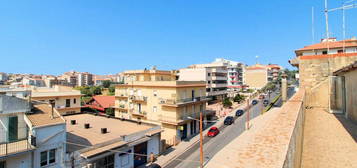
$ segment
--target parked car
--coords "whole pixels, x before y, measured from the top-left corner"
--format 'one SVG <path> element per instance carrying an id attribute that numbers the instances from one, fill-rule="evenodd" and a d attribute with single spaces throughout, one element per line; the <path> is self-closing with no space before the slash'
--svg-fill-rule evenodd
<path id="1" fill-rule="evenodd" d="M 263 95 L 262 93 L 259 97 L 259 99 L 264 99 L 265 97 L 264 93 Z"/>
<path id="2" fill-rule="evenodd" d="M 264 100 L 263 103 L 264 106 L 267 106 L 269 104 L 269 100 Z"/>
<path id="3" fill-rule="evenodd" d="M 258 100 L 253 100 L 252 103 L 252 105 L 254 105 L 258 104 Z"/>
<path id="4" fill-rule="evenodd" d="M 235 115 L 238 117 L 242 115 L 243 115 L 244 111 L 242 109 L 238 109 L 240 110 L 237 110 Z"/>
<path id="5" fill-rule="evenodd" d="M 219 134 L 219 131 L 217 127 L 211 127 L 207 134 L 208 137 L 214 137 Z"/>
<path id="6" fill-rule="evenodd" d="M 224 125 L 230 125 L 234 123 L 234 119 L 233 116 L 227 116 L 224 121 Z"/>

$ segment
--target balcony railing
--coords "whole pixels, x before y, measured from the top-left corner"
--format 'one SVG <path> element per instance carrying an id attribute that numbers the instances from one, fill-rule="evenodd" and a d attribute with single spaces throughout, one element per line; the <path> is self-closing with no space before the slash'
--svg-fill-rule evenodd
<path id="1" fill-rule="evenodd" d="M 190 114 L 174 116 L 163 115 L 159 115 L 159 119 L 160 121 L 165 123 L 177 125 L 184 122 L 188 120 L 192 120 L 193 119 L 199 120 L 200 114 L 201 113 L 193 113 L 195 114 Z M 208 115 L 216 113 L 214 112 L 216 111 L 209 110 L 205 110 L 203 113 L 203 115 Z"/>
<path id="2" fill-rule="evenodd" d="M 136 101 L 147 102 L 147 99 L 149 99 L 145 96 L 130 96 L 130 98 L 132 101 Z"/>
<path id="3" fill-rule="evenodd" d="M 26 139 L 22 139 L 12 142 L 8 142 L 0 143 L 0 158 L 8 155 L 15 154 L 21 152 L 29 151 L 30 150 L 35 149 L 35 147 L 30 144 L 27 138 Z"/>
<path id="4" fill-rule="evenodd" d="M 116 94 L 115 97 L 120 98 L 124 98 L 124 99 L 128 98 L 128 95 L 123 93 L 118 93 L 120 94 Z"/>
<path id="5" fill-rule="evenodd" d="M 140 111 L 142 112 L 132 110 L 132 115 L 142 116 L 143 117 L 147 115 L 147 112 L 145 111 Z"/>
<path id="6" fill-rule="evenodd" d="M 198 97 L 182 99 L 176 99 L 178 100 L 172 99 L 161 99 L 159 103 L 159 104 L 168 105 L 180 105 L 192 103 L 203 101 L 209 101 L 210 99 L 210 98 L 206 96 L 201 96 L 203 97 Z"/>

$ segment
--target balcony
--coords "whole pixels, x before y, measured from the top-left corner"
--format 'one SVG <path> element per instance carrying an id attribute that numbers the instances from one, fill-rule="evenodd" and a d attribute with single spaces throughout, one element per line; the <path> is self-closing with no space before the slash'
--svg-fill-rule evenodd
<path id="1" fill-rule="evenodd" d="M 115 97 L 119 99 L 127 99 L 128 97 L 128 95 L 123 93 L 118 93 L 120 94 L 116 94 Z"/>
<path id="2" fill-rule="evenodd" d="M 147 102 L 147 99 L 149 99 L 145 96 L 130 96 L 130 99 L 134 102 Z"/>
<path id="3" fill-rule="evenodd" d="M 0 158 L 15 154 L 23 152 L 31 151 L 31 150 L 35 149 L 35 147 L 31 145 L 27 139 L 27 138 L 25 139 L 21 139 L 14 142 L 10 142 L 0 143 Z"/>
<path id="4" fill-rule="evenodd" d="M 192 120 L 188 118 L 192 117 L 190 118 L 197 118 L 199 117 L 199 113 L 195 114 L 197 115 L 189 115 L 175 116 L 161 115 L 157 116 L 159 117 L 159 121 L 166 124 L 177 125 L 183 124 L 185 122 L 190 120 Z"/>
<path id="5" fill-rule="evenodd" d="M 125 105 L 121 104 L 120 103 L 119 107 L 117 107 L 115 108 L 121 111 L 128 111 L 128 110 Z"/>
<path id="6" fill-rule="evenodd" d="M 135 116 L 142 117 L 146 117 L 147 116 L 147 112 L 145 111 L 140 111 L 142 112 L 137 111 L 133 111 L 132 109 L 132 115 Z"/>
<path id="7" fill-rule="evenodd" d="M 161 99 L 159 103 L 160 104 L 162 104 L 164 106 L 177 107 L 183 105 L 196 103 L 200 102 L 209 101 L 210 99 L 209 97 L 203 96 L 201 97 L 190 98 L 184 99 L 177 99 L 179 100 L 171 99 Z"/>

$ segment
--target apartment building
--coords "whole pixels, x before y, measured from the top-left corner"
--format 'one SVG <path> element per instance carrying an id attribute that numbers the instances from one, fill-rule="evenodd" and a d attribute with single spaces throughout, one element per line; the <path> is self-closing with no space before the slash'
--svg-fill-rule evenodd
<path id="1" fill-rule="evenodd" d="M 272 80 L 275 81 L 277 81 L 279 76 L 279 74 L 283 69 L 284 68 L 276 64 L 269 64 L 267 65 L 268 71 L 268 76 L 272 76 Z"/>
<path id="2" fill-rule="evenodd" d="M 0 92 L 0 123 L 0 165 L 3 167 L 36 168 L 46 167 L 55 168 L 64 167 L 65 145 L 66 137 L 65 132 L 64 120 L 55 109 L 46 103 L 30 102 L 30 91 L 15 89 L 10 89 L 6 90 L 2 89 Z"/>
<path id="3" fill-rule="evenodd" d="M 245 81 L 245 65 L 242 63 L 234 61 L 228 60 L 222 58 L 218 58 L 214 61 L 218 63 L 220 63 L 218 62 L 225 63 L 227 66 L 227 87 L 228 91 L 239 91 L 244 87 Z"/>
<path id="4" fill-rule="evenodd" d="M 77 76 L 77 86 L 92 86 L 94 83 L 93 78 L 93 74 L 86 72 L 81 72 L 83 73 L 78 73 Z"/>
<path id="5" fill-rule="evenodd" d="M 116 167 L 121 168 L 134 168 L 142 166 L 150 161 L 150 154 L 157 155 L 160 153 L 160 136 L 161 130 L 160 126 L 149 125 L 144 123 L 138 124 L 138 123 L 100 116 L 96 116 L 91 114 L 76 114 L 72 115 L 64 116 L 67 122 L 67 154 L 66 167 L 83 168 L 83 167 L 100 168 L 112 168 Z"/>
<path id="6" fill-rule="evenodd" d="M 59 85 L 66 86 L 68 85 L 67 81 L 65 79 L 61 79 L 57 77 L 47 77 L 44 79 L 45 85 L 45 86 L 51 88 L 55 86 L 55 85 Z"/>
<path id="7" fill-rule="evenodd" d="M 197 133 L 199 128 L 199 122 L 194 119 L 198 119 L 200 112 L 205 112 L 206 104 L 208 100 L 206 96 L 206 83 L 203 81 L 176 81 L 176 76 L 174 72 L 166 71 L 148 70 L 143 70 L 141 71 L 128 71 L 132 76 L 132 81 L 126 84 L 116 85 L 115 117 L 160 125 L 165 130 L 162 134 L 162 139 L 165 139 L 167 144 L 174 144 Z M 206 118 L 210 114 L 205 114 Z"/>
<path id="8" fill-rule="evenodd" d="M 223 99 L 227 95 L 228 77 L 227 78 L 228 72 L 228 68 L 227 70 L 228 64 L 225 62 L 221 61 L 217 61 L 209 64 L 196 64 L 179 70 L 179 81 L 202 81 L 206 82 L 206 96 L 209 96 L 213 98 L 213 100 L 219 99 Z"/>
<path id="9" fill-rule="evenodd" d="M 45 87 L 46 85 L 44 80 L 40 78 L 32 78 L 26 77 L 22 79 L 22 85 L 27 86 L 32 86 L 41 87 Z"/>
<path id="10" fill-rule="evenodd" d="M 47 102 L 51 104 L 53 102 L 54 106 L 58 112 L 62 115 L 77 113 L 80 113 L 81 109 L 81 98 L 82 94 L 78 90 L 74 90 L 70 87 L 62 86 L 57 85 L 52 88 L 42 87 L 35 87 L 31 88 L 32 92 L 31 99 L 34 100 Z"/>
<path id="11" fill-rule="evenodd" d="M 0 72 L 0 83 L 3 83 L 7 81 L 8 79 L 8 75 L 6 73 Z"/>
<path id="12" fill-rule="evenodd" d="M 298 67 L 299 71 L 299 79 L 300 87 L 305 88 L 306 92 L 306 105 L 309 106 L 330 109 L 331 113 L 332 111 L 331 106 L 333 103 L 330 96 L 332 92 L 331 89 L 333 89 L 332 84 L 337 82 L 333 74 L 336 71 L 357 61 L 357 39 L 355 38 L 337 41 L 337 38 L 330 38 L 328 39 L 322 39 L 320 43 L 309 45 L 295 51 L 296 57 L 289 61 L 291 65 Z"/>

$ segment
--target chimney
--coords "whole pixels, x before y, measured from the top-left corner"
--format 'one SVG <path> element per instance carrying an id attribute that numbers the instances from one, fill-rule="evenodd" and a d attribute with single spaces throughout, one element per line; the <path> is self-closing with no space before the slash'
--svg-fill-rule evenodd
<path id="1" fill-rule="evenodd" d="M 101 132 L 102 134 L 106 134 L 107 132 L 107 128 L 101 128 Z"/>
<path id="2" fill-rule="evenodd" d="M 89 123 L 85 123 L 84 126 L 85 129 L 89 129 L 90 128 L 90 124 Z"/>

